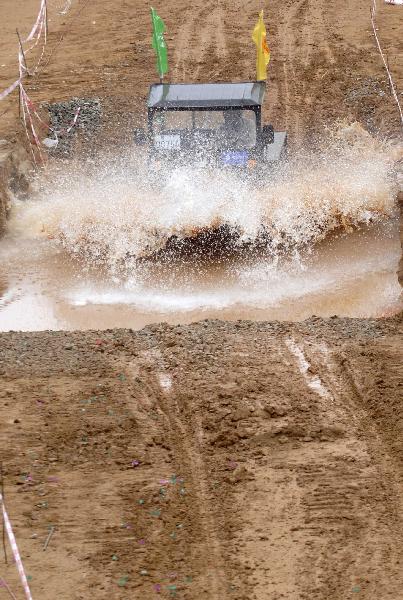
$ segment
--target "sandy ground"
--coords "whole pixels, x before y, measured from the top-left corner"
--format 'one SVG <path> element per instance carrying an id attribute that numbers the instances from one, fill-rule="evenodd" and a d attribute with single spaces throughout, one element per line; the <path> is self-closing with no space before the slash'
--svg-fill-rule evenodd
<path id="1" fill-rule="evenodd" d="M 401 385 L 401 319 L 361 320 L 313 318 L 300 324 L 206 321 L 187 326 L 152 325 L 139 332 L 112 329 L 104 332 L 0 334 L 1 453 L 4 467 L 7 503 L 31 582 L 34 597 L 49 600 L 58 595 L 67 600 L 92 597 L 106 599 L 169 597 L 192 599 L 335 599 L 399 600 L 403 588 L 402 453 Z M 5 566 L 1 558 L 1 572 L 13 589 L 18 590 L 14 565 Z M 56 528 L 46 552 L 43 548 L 50 526 Z"/>
<path id="2" fill-rule="evenodd" d="M 170 0 L 157 8 L 166 22 L 170 64 L 169 81 L 243 80 L 253 79 L 255 72 L 255 53 L 251 35 L 258 9 L 264 7 L 269 30 L 272 59 L 269 71 L 266 117 L 276 128 L 289 130 L 292 144 L 301 141 L 340 118 L 357 119 L 373 131 L 398 134 L 398 114 L 390 95 L 384 68 L 375 45 L 369 18 L 371 2 L 367 0 L 329 2 L 325 0 L 273 0 L 269 2 L 196 0 L 190 4 L 182 0 Z M 108 122 L 105 138 L 110 141 L 114 131 L 120 141 L 132 122 L 139 120 L 149 84 L 155 80 L 153 51 L 150 45 L 149 6 L 140 2 L 97 0 L 72 0 L 70 10 L 64 15 L 59 14 L 66 4 L 63 0 L 49 0 L 49 42 L 38 75 L 25 81 L 33 102 L 55 101 L 73 96 L 95 96 L 103 98 Z M 17 43 L 15 28 L 19 27 L 22 36 L 27 35 L 38 10 L 39 0 L 3 0 L 0 9 L 0 65 L 0 88 L 6 88 L 17 76 L 16 53 Z M 402 9 L 377 0 L 379 35 L 398 89 L 402 89 L 403 75 Z M 17 102 L 15 93 L 10 101 L 2 103 L 0 114 L 0 133 L 14 130 Z M 27 60 L 34 62 L 35 52 Z"/>

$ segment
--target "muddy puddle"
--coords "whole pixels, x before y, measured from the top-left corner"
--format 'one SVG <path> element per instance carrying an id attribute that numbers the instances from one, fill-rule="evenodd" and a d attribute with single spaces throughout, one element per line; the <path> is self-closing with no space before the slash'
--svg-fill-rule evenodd
<path id="1" fill-rule="evenodd" d="M 167 264 L 148 263 L 138 272 L 120 279 L 103 269 L 92 267 L 85 268 L 56 244 L 38 240 L 22 240 L 7 236 L 0 245 L 0 330 L 95 329 L 118 327 L 140 328 L 151 322 L 187 323 L 204 318 L 278 320 L 302 320 L 313 314 L 326 317 L 334 314 L 353 317 L 381 316 L 398 310 L 400 290 L 396 274 L 400 251 L 397 222 L 392 221 L 364 228 L 353 233 L 334 235 L 301 254 L 295 252 L 280 258 L 249 256 L 245 253 L 230 260 L 221 261 L 217 258 L 195 265 L 191 258 L 172 260 Z"/>

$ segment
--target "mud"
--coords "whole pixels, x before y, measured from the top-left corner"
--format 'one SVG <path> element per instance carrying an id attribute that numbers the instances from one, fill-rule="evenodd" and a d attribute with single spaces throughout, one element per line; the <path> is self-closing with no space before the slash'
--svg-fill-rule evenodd
<path id="1" fill-rule="evenodd" d="M 32 165 L 27 152 L 21 143 L 11 143 L 4 139 L 0 141 L 0 235 L 2 235 L 6 229 L 8 219 L 14 199 L 17 195 L 21 198 L 26 198 L 30 190 L 30 183 L 33 173 Z"/>
<path id="2" fill-rule="evenodd" d="M 207 321 L 187 326 L 152 325 L 137 333 L 127 330 L 78 333 L 1 334 L 1 442 L 7 502 L 35 596 L 50 600 L 58 589 L 66 600 L 88 597 L 89 589 L 95 598 L 158 597 L 225 599 L 294 599 L 399 598 L 402 587 L 402 447 L 400 347 L 402 322 L 397 318 L 380 320 L 312 319 L 299 324 Z M 14 565 L 3 566 L 2 572 L 12 587 L 18 589 Z M 46 552 L 42 550 L 51 525 L 56 528 Z"/>
<path id="3" fill-rule="evenodd" d="M 323 0 L 274 0 L 265 6 L 272 53 L 265 116 L 276 128 L 289 130 L 292 145 L 309 138 L 339 118 L 359 121 L 372 131 L 398 136 L 400 132 L 398 113 L 390 93 L 384 69 L 373 38 L 367 0 L 359 0 L 354 3 L 344 0 L 334 3 Z M 154 58 L 149 37 L 149 7 L 140 3 L 129 4 L 124 0 L 115 0 L 112 11 L 109 0 L 100 0 L 96 3 L 74 0 L 66 14 L 61 14 L 65 3 L 60 0 L 49 0 L 49 39 L 43 62 L 37 76 L 26 81 L 27 91 L 36 104 L 66 100 L 72 97 L 98 97 L 105 100 L 104 142 L 126 145 L 132 124 L 143 119 L 138 107 L 143 106 L 150 79 L 154 79 Z M 255 54 L 251 34 L 259 7 L 257 3 L 225 0 L 218 4 L 211 0 L 189 4 L 183 0 L 169 0 L 162 13 L 166 23 L 170 65 L 169 79 L 173 81 L 250 80 L 255 74 Z M 38 10 L 37 0 L 3 0 L 0 49 L 2 60 L 0 67 L 0 87 L 4 89 L 15 80 L 17 73 L 17 44 L 15 28 L 19 28 L 22 35 L 29 32 Z M 401 39 L 401 9 L 378 1 L 377 20 L 381 42 L 386 51 L 397 88 L 401 89 L 403 74 Z M 7 112 L 0 119 L 0 132 L 14 130 L 18 108 L 17 100 L 14 94 L 1 108 Z M 40 57 L 31 53 L 30 62 Z"/>
<path id="4" fill-rule="evenodd" d="M 122 278 L 115 265 L 128 255 L 127 188 L 116 186 L 113 177 L 87 179 L 81 165 L 59 163 L 60 180 L 46 176 L 53 186 L 13 203 L 14 214 L 0 247 L 0 328 L 37 331 L 0 333 L 0 451 L 7 507 L 35 599 L 114 600 L 164 598 L 220 600 L 397 600 L 402 597 L 403 523 L 401 316 L 373 319 L 399 310 L 396 184 L 390 164 L 346 162 L 342 180 L 330 161 L 323 176 L 305 176 L 293 190 L 310 188 L 288 212 L 275 214 L 292 235 L 304 235 L 305 247 L 256 265 L 241 262 L 234 271 L 213 262 L 205 269 L 171 263 L 152 266 L 143 279 Z M 288 129 L 291 149 L 318 148 L 338 120 L 359 122 L 382 146 L 401 141 L 398 115 L 371 32 L 368 1 L 273 0 L 265 6 L 272 53 L 264 117 L 278 129 Z M 100 98 L 103 120 L 100 132 L 80 148 L 87 164 L 97 166 L 108 152 L 129 153 L 132 127 L 144 124 L 143 108 L 154 58 L 149 40 L 149 6 L 124 0 L 72 1 L 66 13 L 64 0 L 49 0 L 49 41 L 37 76 L 26 79 L 26 89 L 36 106 L 79 98 Z M 172 81 L 247 80 L 253 77 L 255 57 L 250 35 L 259 7 L 256 3 L 171 0 L 158 8 L 166 23 Z M 38 0 L 2 0 L 0 17 L 0 90 L 17 77 L 15 28 L 28 34 L 38 10 Z M 378 1 L 378 32 L 398 89 L 403 85 L 402 10 Z M 15 94 L 0 106 L 0 134 L 9 140 L 19 129 Z M 23 592 L 8 548 L 8 565 L 0 554 L 1 574 L 19 599 Z M 261 215 L 247 203 L 236 224 L 250 225 L 249 215 Z M 14 198 L 7 169 L 7 178 L 5 207 Z M 318 318 L 335 314 L 369 318 Z M 208 316 L 231 319 L 188 322 Z M 94 331 L 42 331 L 50 329 L 89 329 Z M 187 232 L 193 222 L 178 223 Z M 94 258 L 108 256 L 101 266 Z"/>
<path id="5" fill-rule="evenodd" d="M 154 322 L 165 321 L 172 324 L 189 323 L 204 318 L 301 321 L 312 315 L 327 317 L 335 314 L 353 317 L 377 317 L 394 314 L 401 308 L 401 291 L 396 274 L 400 255 L 400 246 L 397 223 L 393 220 L 364 227 L 355 232 L 340 232 L 316 245 L 281 256 L 237 250 L 226 256 L 219 252 L 215 255 L 166 256 L 137 266 L 120 275 L 90 263 L 74 260 L 69 252 L 59 247 L 58 242 L 15 235 L 5 237 L 0 247 L 0 278 L 4 286 L 0 300 L 0 331 L 62 329 L 66 330 L 123 327 L 138 329 Z"/>

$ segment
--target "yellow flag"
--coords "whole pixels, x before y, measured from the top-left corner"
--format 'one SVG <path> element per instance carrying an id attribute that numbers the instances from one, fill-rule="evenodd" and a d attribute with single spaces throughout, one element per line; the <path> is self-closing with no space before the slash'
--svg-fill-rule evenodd
<path id="1" fill-rule="evenodd" d="M 256 66 L 257 72 L 256 81 L 267 80 L 267 69 L 270 59 L 270 50 L 267 44 L 266 33 L 266 28 L 263 19 L 263 10 L 261 10 L 259 14 L 259 19 L 253 31 L 252 38 L 256 45 L 257 51 L 257 59 Z"/>

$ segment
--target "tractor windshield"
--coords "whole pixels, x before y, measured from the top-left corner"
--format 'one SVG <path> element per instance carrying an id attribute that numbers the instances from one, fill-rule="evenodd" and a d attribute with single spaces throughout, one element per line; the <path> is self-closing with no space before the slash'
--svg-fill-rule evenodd
<path id="1" fill-rule="evenodd" d="M 191 142 L 203 144 L 242 149 L 253 148 L 256 144 L 256 113 L 252 110 L 212 110 L 204 111 L 196 110 L 166 111 L 155 112 L 153 120 L 153 131 L 157 145 L 165 143 L 164 138 L 169 135 L 174 136 L 178 140 L 184 141 L 186 137 Z"/>

